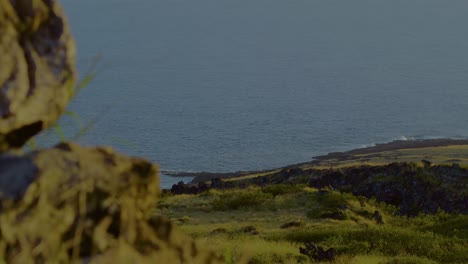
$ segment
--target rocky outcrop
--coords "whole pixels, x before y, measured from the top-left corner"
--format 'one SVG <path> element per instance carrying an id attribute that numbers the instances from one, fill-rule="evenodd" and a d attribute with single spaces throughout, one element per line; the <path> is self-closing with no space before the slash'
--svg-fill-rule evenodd
<path id="1" fill-rule="evenodd" d="M 220 263 L 221 259 L 212 252 L 199 247 L 196 242 L 179 231 L 173 223 L 163 217 L 151 216 L 160 195 L 158 168 L 144 159 L 128 157 L 117 153 L 109 147 L 85 148 L 73 143 L 62 143 L 53 148 L 22 154 L 18 149 L 29 139 L 55 122 L 63 111 L 74 92 L 75 71 L 74 66 L 75 48 L 65 19 L 56 0 L 0 0 L 0 56 L 1 60 L 0 75 L 0 263 Z"/>
<path id="2" fill-rule="evenodd" d="M 328 169 L 322 170 L 314 169 L 286 168 L 276 173 L 260 177 L 234 181 L 225 181 L 221 179 L 214 179 L 209 187 L 217 189 L 244 188 L 252 185 L 261 186 L 276 184 L 307 184 L 312 187 L 339 190 L 370 198 L 375 198 L 379 201 L 398 206 L 400 214 L 412 216 L 421 213 L 429 214 L 436 213 L 439 209 L 453 213 L 468 213 L 468 169 L 462 168 L 456 164 L 449 166 L 426 166 L 422 168 L 413 163 L 393 163 L 383 166 L 362 166 L 339 169 Z M 199 193 L 207 190 L 206 184 L 201 188 L 194 185 L 187 185 L 180 183 L 177 187 L 177 193 Z"/>
<path id="3" fill-rule="evenodd" d="M 60 7 L 55 1 L 45 0 L 0 0 L 0 56 L 1 60 L 0 75 L 0 152 L 10 149 L 21 147 L 27 140 L 52 124 L 59 118 L 74 93 L 74 84 L 76 76 L 74 68 L 75 58 L 75 47 L 66 20 Z"/>
<path id="4" fill-rule="evenodd" d="M 337 254 L 335 249 L 334 248 L 330 248 L 326 250 L 322 247 L 315 244 L 316 243 L 308 242 L 310 243 L 305 243 L 304 247 L 300 247 L 299 250 L 300 254 L 306 255 L 312 262 L 322 262 L 326 261 L 331 262 L 335 260 Z"/>
<path id="5" fill-rule="evenodd" d="M 2 167 L 0 193 L 2 197 L 0 209 L 0 255 L 5 263 L 37 263 L 45 260 L 65 263 L 80 259 L 96 263 L 151 263 L 157 258 L 162 263 L 215 263 L 220 261 L 213 253 L 202 249 L 190 238 L 181 233 L 173 223 L 161 217 L 156 218 L 150 217 L 160 192 L 157 167 L 144 159 L 126 157 L 107 147 L 93 148 L 84 148 L 72 143 L 64 143 L 50 149 L 34 152 L 24 156 L 4 155 L 0 158 L 0 164 L 10 164 Z M 8 179 L 17 179 L 12 182 L 13 186 L 6 184 Z"/>
<path id="6" fill-rule="evenodd" d="M 187 185 L 182 181 L 181 181 L 177 183 L 179 184 L 174 184 L 172 187 L 170 191 L 173 194 L 197 194 L 206 191 L 210 189 L 210 185 L 203 183 L 199 183 L 197 186 L 193 185 Z"/>

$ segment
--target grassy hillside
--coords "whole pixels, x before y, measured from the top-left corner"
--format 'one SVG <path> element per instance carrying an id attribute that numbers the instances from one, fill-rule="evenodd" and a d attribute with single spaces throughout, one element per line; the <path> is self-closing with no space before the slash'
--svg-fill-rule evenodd
<path id="1" fill-rule="evenodd" d="M 400 149 L 351 155 L 345 158 L 332 157 L 324 158 L 314 167 L 320 168 L 335 167 L 346 167 L 360 165 L 382 165 L 394 162 L 412 162 L 419 163 L 423 159 L 431 161 L 433 164 L 442 165 L 448 165 L 456 163 L 463 167 L 468 167 L 468 145 L 452 145 L 450 146 L 429 147 L 423 148 L 416 148 Z"/>
<path id="2" fill-rule="evenodd" d="M 333 263 L 370 263 L 393 264 L 444 263 L 468 263 L 468 217 L 466 213 L 468 209 L 468 140 L 424 140 L 420 141 L 397 141 L 372 147 L 325 155 L 309 162 L 287 166 L 279 169 L 251 172 L 241 172 L 219 175 L 215 173 L 201 173 L 196 176 L 192 185 L 179 184 L 171 189 L 159 204 L 156 214 L 167 215 L 189 233 L 223 256 L 227 263 L 236 263 L 248 257 L 251 263 L 306 263 L 319 262 L 316 254 L 300 254 L 300 247 L 304 253 L 305 243 L 311 242 L 325 250 L 333 249 L 336 254 Z"/>
<path id="3" fill-rule="evenodd" d="M 427 160 L 431 162 L 435 165 L 450 165 L 454 163 L 458 164 L 461 168 L 468 168 L 468 145 L 455 145 L 427 147 L 409 148 L 382 150 L 378 148 L 358 149 L 352 151 L 340 153 L 332 153 L 327 155 L 316 157 L 317 159 L 311 162 L 288 166 L 290 168 L 313 169 L 327 169 L 331 168 L 335 169 L 353 167 L 366 165 L 371 166 L 381 166 L 396 162 L 416 163 L 422 166 L 421 160 Z M 235 177 L 230 177 L 230 180 L 236 180 L 254 178 L 260 176 L 264 176 L 279 172 L 281 169 L 270 170 L 239 174 Z"/>
<path id="4" fill-rule="evenodd" d="M 294 168 L 307 169 L 337 169 L 360 166 L 379 166 L 394 163 L 414 163 L 422 165 L 421 160 L 428 160 L 434 165 L 446 165 L 457 164 L 462 168 L 468 168 L 468 140 L 464 139 L 428 139 L 426 140 L 409 140 L 405 141 L 399 140 L 394 141 L 369 147 L 355 149 L 343 152 L 336 152 L 314 157 L 311 161 L 290 165 L 278 168 L 256 171 L 240 171 L 227 173 L 205 172 L 185 172 L 181 171 L 177 172 L 163 171 L 164 174 L 177 177 L 182 176 L 194 177 L 192 183 L 206 182 L 212 179 L 221 178 L 225 180 L 234 180 L 254 178 L 260 176 L 266 176 L 277 173 L 282 170 Z"/>
<path id="5" fill-rule="evenodd" d="M 441 211 L 433 215 L 421 215 L 410 218 L 396 215 L 397 208 L 365 198 L 337 191 L 316 189 L 299 184 L 279 184 L 242 189 L 218 190 L 212 189 L 202 193 L 177 195 L 168 194 L 161 200 L 155 213 L 168 216 L 179 224 L 181 228 L 224 256 L 227 263 L 236 263 L 250 257 L 250 263 L 311 263 L 309 257 L 298 252 L 305 242 L 313 242 L 325 249 L 334 248 L 337 254 L 335 263 L 468 263 L 468 215 L 450 215 Z M 384 222 L 379 223 L 376 210 Z"/>

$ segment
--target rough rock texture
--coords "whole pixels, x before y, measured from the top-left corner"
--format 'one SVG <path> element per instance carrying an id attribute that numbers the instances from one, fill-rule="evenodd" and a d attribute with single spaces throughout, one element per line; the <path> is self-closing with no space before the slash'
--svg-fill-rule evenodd
<path id="1" fill-rule="evenodd" d="M 220 259 L 212 252 L 202 249 L 189 237 L 177 230 L 173 223 L 162 217 L 151 217 L 160 192 L 157 167 L 144 159 L 126 157 L 115 152 L 110 148 L 84 148 L 72 143 L 63 143 L 51 149 L 40 150 L 24 155 L 15 150 L 21 147 L 32 137 L 55 122 L 62 113 L 74 93 L 75 71 L 75 47 L 65 19 L 56 0 L 0 0 L 0 263 L 208 263 L 219 263 Z"/>
<path id="2" fill-rule="evenodd" d="M 326 250 L 322 247 L 315 244 L 311 242 L 307 243 L 305 243 L 304 247 L 300 247 L 299 250 L 301 254 L 308 256 L 311 261 L 314 262 L 331 262 L 335 259 L 337 254 L 335 249 L 334 248 L 330 248 Z"/>
<path id="3" fill-rule="evenodd" d="M 179 232 L 173 223 L 161 217 L 150 217 L 160 192 L 157 167 L 143 159 L 126 157 L 115 152 L 110 148 L 84 148 L 72 143 L 63 143 L 51 149 L 34 152 L 24 156 L 5 155 L 0 156 L 0 193 L 2 197 L 0 207 L 0 262 L 11 263 L 69 263 L 74 260 L 81 264 L 84 260 L 94 263 L 219 263 L 220 259 L 210 252 L 199 248 L 193 240 Z M 11 188 L 4 180 L 15 179 Z"/>
<path id="4" fill-rule="evenodd" d="M 75 73 L 74 69 L 75 57 L 75 47 L 67 23 L 59 6 L 56 1 L 48 0 L 0 0 L 0 140 L 0 152 L 10 149 L 20 147 L 33 136 L 56 121 L 64 110 L 66 105 L 74 93 Z"/>

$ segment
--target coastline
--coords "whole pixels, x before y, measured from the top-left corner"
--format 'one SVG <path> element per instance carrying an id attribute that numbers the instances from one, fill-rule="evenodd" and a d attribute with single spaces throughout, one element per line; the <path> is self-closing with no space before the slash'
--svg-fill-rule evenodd
<path id="1" fill-rule="evenodd" d="M 468 146 L 468 139 L 461 139 L 441 138 L 439 139 L 428 139 L 406 140 L 396 140 L 386 143 L 380 143 L 370 147 L 358 148 L 347 151 L 339 152 L 331 152 L 325 155 L 314 156 L 312 160 L 300 163 L 287 165 L 282 167 L 271 169 L 248 171 L 239 171 L 227 173 L 207 172 L 186 172 L 182 171 L 178 172 L 162 171 L 160 172 L 167 176 L 176 178 L 193 177 L 190 184 L 195 184 L 217 178 L 227 179 L 250 176 L 254 175 L 259 176 L 279 171 L 284 169 L 310 167 L 331 166 L 336 165 L 340 162 L 350 161 L 359 157 L 360 162 L 367 161 L 371 155 L 387 152 L 407 150 L 414 150 L 428 148 L 436 148 L 454 146 Z M 419 159 L 428 158 L 424 156 L 420 156 Z M 369 156 L 362 160 L 361 156 Z M 456 161 L 459 159 L 455 159 L 451 161 Z"/>
<path id="2" fill-rule="evenodd" d="M 396 140 L 386 143 L 381 143 L 371 147 L 359 148 L 348 151 L 342 152 L 333 152 L 323 155 L 313 157 L 314 159 L 321 160 L 325 160 L 333 158 L 338 158 L 345 159 L 351 155 L 355 155 L 370 154 L 380 152 L 396 150 L 409 149 L 413 149 L 435 147 L 440 147 L 458 145 L 468 145 L 468 139 L 458 139 L 443 138 L 439 139 L 428 139 L 406 140 Z"/>

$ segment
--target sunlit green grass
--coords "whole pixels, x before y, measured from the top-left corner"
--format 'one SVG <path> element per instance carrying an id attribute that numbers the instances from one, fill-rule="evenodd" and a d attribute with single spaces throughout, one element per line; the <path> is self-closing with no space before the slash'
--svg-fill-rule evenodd
<path id="1" fill-rule="evenodd" d="M 299 253 L 299 248 L 305 242 L 314 242 L 326 248 L 333 247 L 339 254 L 334 263 L 468 263 L 468 255 L 465 250 L 468 246 L 468 217 L 463 215 L 451 215 L 441 212 L 435 215 L 408 218 L 395 215 L 397 208 L 380 203 L 374 200 L 335 191 L 321 191 L 301 185 L 290 186 L 278 185 L 265 188 L 253 187 L 241 190 L 211 190 L 205 193 L 196 195 L 168 195 L 163 198 L 155 213 L 168 216 L 185 231 L 224 257 L 227 263 L 236 263 L 248 257 L 251 263 L 311 263 L 307 257 Z M 385 223 L 380 226 L 373 218 L 374 211 L 379 211 Z M 297 226 L 286 228 L 279 227 L 288 222 L 296 222 Z M 245 232 L 246 227 L 252 229 L 256 232 Z"/>

